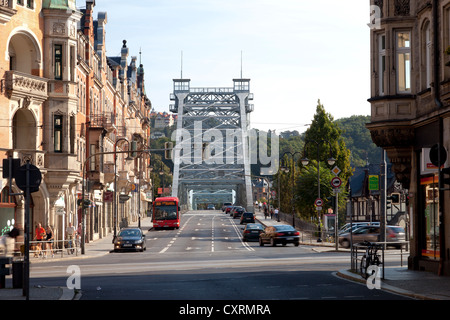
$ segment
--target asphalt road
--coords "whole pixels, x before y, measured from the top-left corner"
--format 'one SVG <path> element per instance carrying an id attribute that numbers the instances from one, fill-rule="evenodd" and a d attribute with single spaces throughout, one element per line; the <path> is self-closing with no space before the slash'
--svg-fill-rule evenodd
<path id="1" fill-rule="evenodd" d="M 103 257 L 68 261 L 53 262 L 34 266 L 31 273 L 31 285 L 62 286 L 67 282 L 67 265 L 76 265 L 80 267 L 82 300 L 176 300 L 179 304 L 185 301 L 258 301 L 281 300 L 285 301 L 310 300 L 328 301 L 341 300 L 393 300 L 406 298 L 376 289 L 369 290 L 365 285 L 358 284 L 336 277 L 335 272 L 349 266 L 349 254 L 334 252 L 314 252 L 309 245 L 296 247 L 292 245 L 272 247 L 268 246 L 260 247 L 258 242 L 242 242 L 240 222 L 219 211 L 199 211 L 182 215 L 180 230 L 151 230 L 147 232 L 147 249 L 144 253 L 137 252 L 109 253 Z"/>

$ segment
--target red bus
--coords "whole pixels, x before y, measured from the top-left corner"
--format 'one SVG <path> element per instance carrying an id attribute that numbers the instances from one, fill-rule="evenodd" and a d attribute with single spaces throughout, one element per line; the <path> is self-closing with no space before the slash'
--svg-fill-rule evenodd
<path id="1" fill-rule="evenodd" d="M 153 207 L 152 221 L 154 229 L 167 228 L 179 228 L 180 226 L 179 200 L 177 197 L 159 197 L 154 200 Z"/>

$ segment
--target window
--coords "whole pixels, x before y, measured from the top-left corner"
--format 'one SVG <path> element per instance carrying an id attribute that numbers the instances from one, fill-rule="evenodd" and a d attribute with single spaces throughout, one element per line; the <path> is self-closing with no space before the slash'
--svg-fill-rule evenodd
<path id="1" fill-rule="evenodd" d="M 62 64 L 63 66 L 62 57 L 62 45 L 55 45 L 54 50 L 54 55 L 55 67 L 54 74 L 55 80 L 62 80 Z"/>
<path id="2" fill-rule="evenodd" d="M 61 115 L 55 115 L 54 118 L 54 152 L 62 153 L 62 146 L 63 120 L 63 116 Z"/>
<path id="3" fill-rule="evenodd" d="M 386 60 L 386 48 L 385 46 L 386 42 L 385 40 L 386 38 L 384 34 L 383 35 L 379 35 L 378 39 L 379 63 L 378 61 L 379 67 L 378 65 L 379 81 L 379 95 L 384 95 L 385 93 L 385 82 Z"/>
<path id="4" fill-rule="evenodd" d="M 439 197 L 438 176 L 421 177 L 421 189 L 424 209 L 422 218 L 424 222 L 422 231 L 423 233 L 421 248 L 422 246 L 422 257 L 434 260 L 440 260 L 440 253 L 439 216 Z"/>
<path id="5" fill-rule="evenodd" d="M 75 143 L 76 139 L 75 134 L 75 116 L 71 116 L 70 119 L 70 153 L 73 154 L 75 153 Z"/>
<path id="6" fill-rule="evenodd" d="M 396 46 L 397 68 L 397 93 L 406 93 L 411 91 L 411 53 L 410 32 L 404 31 L 397 33 L 396 40 Z"/>
<path id="7" fill-rule="evenodd" d="M 429 88 L 431 87 L 432 77 L 432 72 L 431 51 L 431 44 L 432 46 L 431 37 L 430 25 L 429 21 L 426 25 L 425 29 L 424 40 L 424 56 L 425 78 L 425 88 Z"/>

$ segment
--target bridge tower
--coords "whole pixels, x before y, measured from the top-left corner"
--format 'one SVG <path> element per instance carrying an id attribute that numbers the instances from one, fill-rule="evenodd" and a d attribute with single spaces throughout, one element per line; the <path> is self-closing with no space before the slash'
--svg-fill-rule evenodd
<path id="1" fill-rule="evenodd" d="M 211 203 L 232 202 L 250 209 L 252 205 L 252 194 L 250 164 L 248 145 L 249 115 L 253 110 L 253 104 L 248 103 L 253 99 L 253 95 L 250 91 L 250 79 L 233 79 L 233 87 L 197 88 L 190 88 L 190 79 L 173 79 L 174 86 L 171 101 L 170 111 L 178 114 L 177 121 L 177 128 L 172 139 L 176 142 L 173 153 L 174 169 L 172 195 L 179 197 L 182 205 L 186 205 L 190 209 L 195 209 L 199 203 Z"/>

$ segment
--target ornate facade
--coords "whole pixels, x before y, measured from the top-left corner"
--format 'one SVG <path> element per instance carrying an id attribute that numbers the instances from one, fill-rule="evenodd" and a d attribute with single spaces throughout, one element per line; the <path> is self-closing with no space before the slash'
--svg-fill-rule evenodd
<path id="1" fill-rule="evenodd" d="M 138 150 L 148 149 L 150 133 L 150 121 L 151 103 L 145 93 L 143 65 L 137 66 L 137 57 L 130 55 L 125 41 L 116 44 L 122 47 L 120 57 L 106 57 L 105 30 L 108 18 L 106 12 L 101 12 L 94 18 L 95 0 L 87 0 L 85 9 L 77 10 L 74 0 L 26 0 L 22 1 L 0 0 L 0 123 L 0 152 L 3 158 L 11 157 L 20 159 L 21 164 L 29 161 L 40 169 L 43 177 L 39 191 L 32 194 L 30 229 L 33 233 L 36 222 L 53 226 L 57 240 L 64 239 L 65 228 L 69 222 L 76 226 L 84 220 L 87 242 L 104 237 L 114 229 L 145 214 L 150 199 L 145 196 L 147 189 L 151 190 L 151 182 L 147 170 L 149 155 L 142 152 L 130 160 L 127 153 L 113 155 L 113 151 L 131 150 L 133 144 Z M 5 229 L 11 221 L 23 226 L 24 220 L 24 201 L 21 195 L 7 196 L 20 191 L 13 182 L 11 186 L 8 179 L 1 179 L 0 228 Z M 84 198 L 90 200 L 84 216 L 79 205 L 84 184 Z M 119 201 L 119 194 L 130 195 L 130 200 L 125 202 Z"/>
<path id="2" fill-rule="evenodd" d="M 446 0 L 371 0 L 371 74 L 371 122 L 367 126 L 371 133 L 374 142 L 385 150 L 393 166 L 393 171 L 403 187 L 409 189 L 409 222 L 411 238 L 411 254 L 409 260 L 409 268 L 417 270 L 428 270 L 443 274 L 450 274 L 449 254 L 450 242 L 450 197 L 449 186 L 444 184 L 439 167 L 430 154 L 430 150 L 439 146 L 445 149 L 441 155 L 441 159 L 450 158 L 450 1 Z M 448 160 L 442 165 L 441 169 L 449 167 L 450 161 Z"/>

